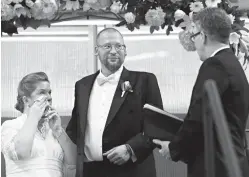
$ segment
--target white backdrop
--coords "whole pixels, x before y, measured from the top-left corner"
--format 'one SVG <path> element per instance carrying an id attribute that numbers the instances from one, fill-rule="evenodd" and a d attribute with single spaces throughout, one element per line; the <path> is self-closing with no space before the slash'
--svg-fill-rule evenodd
<path id="1" fill-rule="evenodd" d="M 50 29 L 45 27 L 41 28 L 37 31 L 32 30 L 22 31 L 15 37 L 3 37 L 1 45 L 1 72 L 2 76 L 1 91 L 2 117 L 7 116 L 17 116 L 18 112 L 14 108 L 16 101 L 18 83 L 22 77 L 29 73 L 39 71 L 43 71 L 47 73 L 51 81 L 53 103 L 61 115 L 70 115 L 73 107 L 74 93 L 74 85 L 76 81 L 83 77 L 96 71 L 99 66 L 93 54 L 94 38 L 93 33 L 94 27 L 85 25 L 79 22 L 72 22 L 69 24 L 61 24 L 53 26 Z M 153 73 L 157 76 L 164 103 L 165 110 L 175 113 L 186 113 L 189 104 L 192 88 L 195 81 L 198 70 L 201 63 L 198 59 L 196 52 L 188 52 L 183 49 L 178 40 L 177 30 L 169 36 L 165 36 L 165 31 L 161 31 L 151 35 L 148 27 L 143 27 L 138 31 L 130 32 L 123 26 L 118 28 L 123 33 L 127 49 L 128 55 L 125 62 L 125 66 L 131 70 L 148 71 Z M 103 25 L 99 25 L 97 31 L 103 29 Z M 249 78 L 249 67 L 245 72 Z"/>

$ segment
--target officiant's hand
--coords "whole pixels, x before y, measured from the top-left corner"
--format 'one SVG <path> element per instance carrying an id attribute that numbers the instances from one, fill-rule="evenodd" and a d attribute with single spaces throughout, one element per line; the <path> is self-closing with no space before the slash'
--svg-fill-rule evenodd
<path id="1" fill-rule="evenodd" d="M 161 148 L 159 151 L 159 153 L 163 156 L 167 158 L 165 159 L 171 159 L 169 150 L 169 146 L 168 148 L 170 142 L 168 141 L 163 141 L 155 139 L 154 138 L 153 143 L 154 143 L 162 147 Z"/>
<path id="2" fill-rule="evenodd" d="M 116 147 L 115 147 L 108 151 L 103 154 L 105 156 L 109 159 L 110 162 L 118 165 L 121 165 L 125 163 L 131 158 L 126 146 L 125 145 L 121 145 Z"/>

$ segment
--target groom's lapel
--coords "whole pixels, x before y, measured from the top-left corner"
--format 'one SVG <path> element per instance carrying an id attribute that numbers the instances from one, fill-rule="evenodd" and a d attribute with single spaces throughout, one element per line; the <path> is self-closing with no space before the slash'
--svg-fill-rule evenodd
<path id="1" fill-rule="evenodd" d="M 124 68 L 120 77 L 120 79 L 115 92 L 110 109 L 107 119 L 105 127 L 107 127 L 113 119 L 126 98 L 128 94 L 132 94 L 133 93 L 125 92 L 126 93 L 122 96 L 124 97 L 121 97 L 122 93 L 121 84 L 126 81 L 129 81 L 132 87 L 133 90 L 134 88 L 134 87 L 136 79 L 136 74 L 129 71 L 125 68 Z"/>
<path id="2" fill-rule="evenodd" d="M 99 71 L 94 74 L 86 78 L 85 77 L 85 81 L 81 83 L 79 91 L 79 108 L 78 106 L 79 111 L 80 125 L 83 135 L 85 131 L 85 128 L 87 120 L 87 116 L 89 104 L 89 100 L 91 92 L 94 82 L 96 78 L 99 73 Z"/>

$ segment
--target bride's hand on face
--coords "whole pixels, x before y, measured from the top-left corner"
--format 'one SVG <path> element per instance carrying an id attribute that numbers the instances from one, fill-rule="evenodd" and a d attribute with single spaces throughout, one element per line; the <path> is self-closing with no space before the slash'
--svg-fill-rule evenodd
<path id="1" fill-rule="evenodd" d="M 38 121 L 40 120 L 43 115 L 43 114 L 45 110 L 45 108 L 50 104 L 47 102 L 47 98 L 46 97 L 42 97 L 44 98 L 34 101 L 34 103 L 30 106 L 28 114 L 28 117 L 31 117 L 33 120 L 33 118 Z"/>

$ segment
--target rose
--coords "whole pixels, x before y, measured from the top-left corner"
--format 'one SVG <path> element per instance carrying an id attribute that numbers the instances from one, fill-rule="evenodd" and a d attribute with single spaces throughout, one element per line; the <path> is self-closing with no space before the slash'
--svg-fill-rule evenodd
<path id="1" fill-rule="evenodd" d="M 145 19 L 148 24 L 148 25 L 153 26 L 159 26 L 163 24 L 165 20 L 164 18 L 166 14 L 161 8 L 155 8 L 157 9 L 152 9 L 148 10 L 148 11 L 145 15 Z"/>
<path id="2" fill-rule="evenodd" d="M 129 81 L 126 81 L 121 84 L 122 93 L 121 97 L 123 97 L 124 93 L 127 92 L 133 92 L 132 87 Z"/>
<path id="3" fill-rule="evenodd" d="M 91 9 L 91 8 L 90 4 L 89 4 L 85 2 L 83 5 L 83 11 L 87 11 Z"/>
<path id="4" fill-rule="evenodd" d="M 134 23 L 135 21 L 135 15 L 131 12 L 129 12 L 125 14 L 124 17 L 127 23 L 129 24 L 130 23 Z"/>
<path id="5" fill-rule="evenodd" d="M 122 7 L 122 4 L 120 2 L 116 2 L 114 1 L 110 8 L 111 12 L 116 13 L 116 14 L 119 13 Z"/>
<path id="6" fill-rule="evenodd" d="M 174 16 L 175 20 L 177 21 L 181 19 L 184 19 L 182 18 L 186 15 L 184 11 L 178 9 L 178 10 L 175 11 Z"/>
<path id="7" fill-rule="evenodd" d="M 14 13 L 13 6 L 6 4 L 2 4 L 1 15 L 2 21 L 8 21 L 14 18 L 15 14 Z"/>

